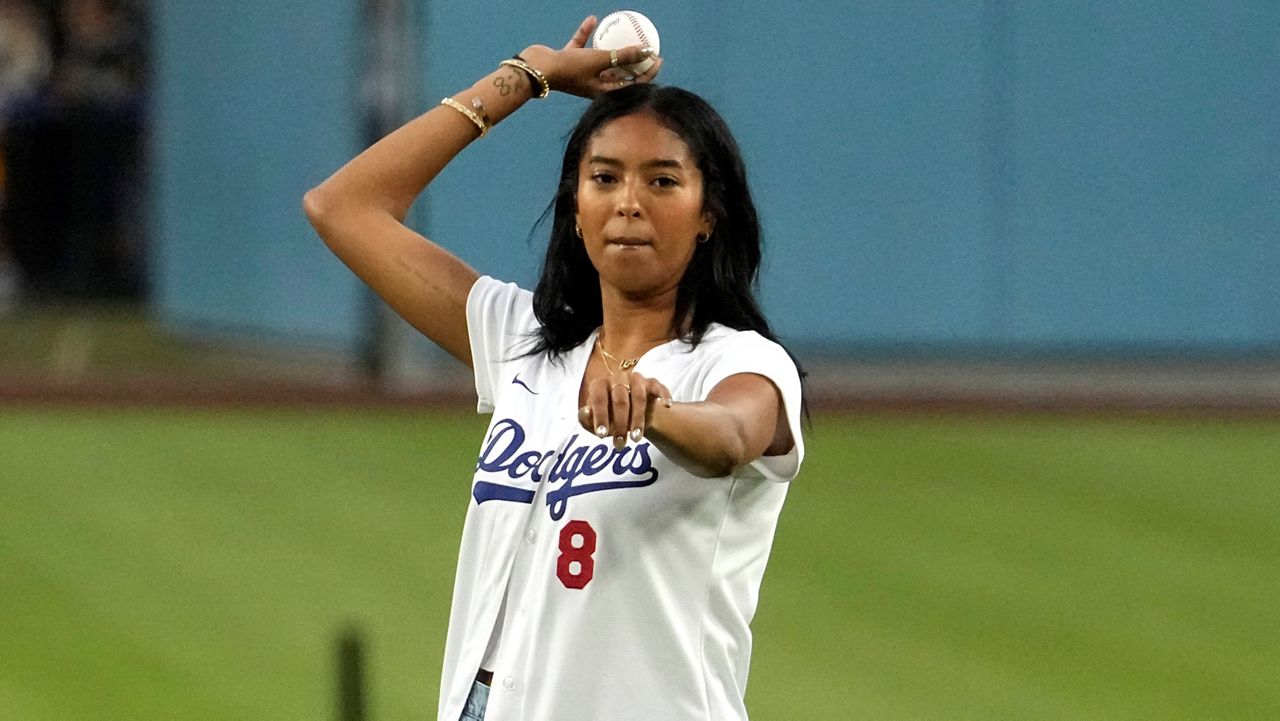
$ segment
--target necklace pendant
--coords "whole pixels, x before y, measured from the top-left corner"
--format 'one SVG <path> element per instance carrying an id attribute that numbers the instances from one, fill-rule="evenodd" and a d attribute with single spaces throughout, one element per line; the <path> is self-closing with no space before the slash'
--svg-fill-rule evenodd
<path id="1" fill-rule="evenodd" d="M 635 359 L 628 359 L 622 360 L 620 367 L 623 370 L 627 370 L 634 367 L 638 362 L 639 358 Z"/>

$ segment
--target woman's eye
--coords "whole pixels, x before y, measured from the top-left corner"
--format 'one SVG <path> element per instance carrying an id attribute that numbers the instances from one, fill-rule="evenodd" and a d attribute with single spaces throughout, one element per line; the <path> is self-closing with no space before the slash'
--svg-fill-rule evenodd
<path id="1" fill-rule="evenodd" d="M 598 183 L 610 183 L 614 181 L 614 176 L 608 173 L 598 172 L 592 175 L 593 180 Z"/>
<path id="2" fill-rule="evenodd" d="M 674 187 L 678 185 L 678 181 L 673 178 L 666 176 L 661 176 L 654 179 L 654 183 L 661 187 Z"/>

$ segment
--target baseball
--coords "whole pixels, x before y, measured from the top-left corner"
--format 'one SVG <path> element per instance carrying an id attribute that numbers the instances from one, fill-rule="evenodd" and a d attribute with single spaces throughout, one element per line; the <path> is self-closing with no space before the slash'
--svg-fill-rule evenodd
<path id="1" fill-rule="evenodd" d="M 634 45 L 646 46 L 653 49 L 655 56 L 660 53 L 659 36 L 655 26 L 649 19 L 639 12 L 625 10 L 611 13 L 601 20 L 592 36 L 592 46 L 599 49 L 612 50 Z M 653 58 L 648 58 L 636 64 L 622 67 L 633 74 L 638 75 L 648 70 L 655 62 Z"/>

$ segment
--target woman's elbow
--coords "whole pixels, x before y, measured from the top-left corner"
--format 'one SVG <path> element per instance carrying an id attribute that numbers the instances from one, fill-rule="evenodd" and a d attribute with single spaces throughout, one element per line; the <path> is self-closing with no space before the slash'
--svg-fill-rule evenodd
<path id="1" fill-rule="evenodd" d="M 696 477 L 707 479 L 725 478 L 731 476 L 747 462 L 741 453 L 724 439 L 707 439 L 703 444 L 690 446 L 669 446 L 664 443 L 661 450 Z"/>
<path id="2" fill-rule="evenodd" d="M 747 457 L 746 443 L 736 434 L 729 434 L 726 438 L 721 441 L 719 451 L 709 464 L 710 469 L 715 477 L 726 477 L 732 475 L 753 459 Z"/>
<path id="3" fill-rule="evenodd" d="M 351 224 L 346 221 L 331 191 L 320 185 L 304 194 L 302 204 L 304 213 L 314 230 L 327 247 L 337 252 L 335 245 L 344 234 L 341 229 Z"/>
<path id="4" fill-rule="evenodd" d="M 323 186 L 317 186 L 304 194 L 302 201 L 302 207 L 305 214 L 312 226 L 319 230 L 328 214 L 329 204 Z"/>

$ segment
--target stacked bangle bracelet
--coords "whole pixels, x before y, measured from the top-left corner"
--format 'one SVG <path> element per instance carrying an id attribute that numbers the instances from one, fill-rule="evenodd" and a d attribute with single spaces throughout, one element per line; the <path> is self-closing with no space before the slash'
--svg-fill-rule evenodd
<path id="1" fill-rule="evenodd" d="M 477 108 L 474 110 L 459 102 L 450 97 L 446 97 L 441 100 L 441 104 L 452 108 L 467 117 L 471 122 L 475 124 L 480 133 L 480 137 L 484 137 L 487 133 L 489 129 L 489 124 L 487 115 L 482 102 L 477 98 L 474 102 Z"/>
<path id="2" fill-rule="evenodd" d="M 521 70 L 527 74 L 533 84 L 540 89 L 533 96 L 539 98 L 546 98 L 550 91 L 550 86 L 544 75 L 539 71 L 517 55 L 513 58 L 502 60 L 499 66 L 510 66 Z"/>

